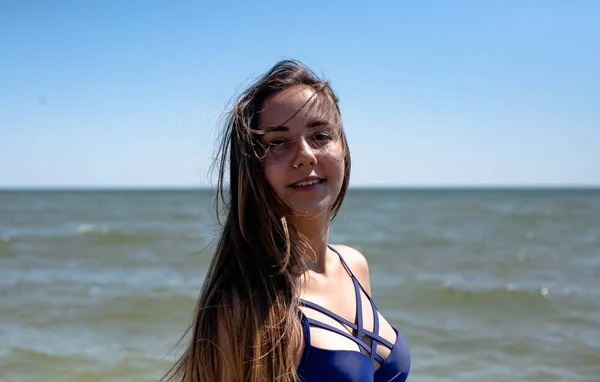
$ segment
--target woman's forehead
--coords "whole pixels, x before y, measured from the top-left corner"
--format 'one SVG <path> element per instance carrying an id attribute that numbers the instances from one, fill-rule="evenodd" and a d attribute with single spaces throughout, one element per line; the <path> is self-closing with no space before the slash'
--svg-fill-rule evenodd
<path id="1" fill-rule="evenodd" d="M 330 120 L 334 119 L 335 115 L 333 102 L 323 93 L 319 93 L 313 89 L 307 86 L 296 86 L 276 93 L 265 100 L 259 113 L 259 128 L 271 128 L 294 122 L 296 120 Z"/>

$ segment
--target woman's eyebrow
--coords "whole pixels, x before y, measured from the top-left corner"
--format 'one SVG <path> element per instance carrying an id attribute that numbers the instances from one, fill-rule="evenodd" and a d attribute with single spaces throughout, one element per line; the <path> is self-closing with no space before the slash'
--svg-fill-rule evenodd
<path id="1" fill-rule="evenodd" d="M 264 128 L 265 133 L 275 132 L 284 131 L 289 131 L 289 129 L 287 126 L 281 125 L 279 126 L 275 126 Z"/>
<path id="2" fill-rule="evenodd" d="M 275 126 L 264 128 L 265 133 L 276 132 L 287 131 L 291 130 L 287 126 L 283 125 L 278 125 L 280 126 Z M 325 120 L 316 120 L 309 122 L 306 126 L 306 128 L 314 128 L 322 126 L 325 126 L 330 124 L 330 122 Z"/>
<path id="3" fill-rule="evenodd" d="M 313 128 L 321 126 L 329 125 L 330 123 L 329 121 L 323 120 L 314 120 L 306 125 L 307 128 Z"/>

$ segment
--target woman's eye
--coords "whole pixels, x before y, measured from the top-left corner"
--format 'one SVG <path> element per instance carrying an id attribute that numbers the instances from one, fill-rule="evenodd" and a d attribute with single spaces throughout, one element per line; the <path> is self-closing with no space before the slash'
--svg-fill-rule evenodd
<path id="1" fill-rule="evenodd" d="M 286 140 L 283 138 L 278 138 L 271 140 L 269 143 L 269 145 L 276 146 L 282 145 L 286 143 Z"/>
<path id="2" fill-rule="evenodd" d="M 320 141 L 325 141 L 330 140 L 332 139 L 330 135 L 326 133 L 317 133 L 316 135 L 315 133 L 315 138 Z"/>

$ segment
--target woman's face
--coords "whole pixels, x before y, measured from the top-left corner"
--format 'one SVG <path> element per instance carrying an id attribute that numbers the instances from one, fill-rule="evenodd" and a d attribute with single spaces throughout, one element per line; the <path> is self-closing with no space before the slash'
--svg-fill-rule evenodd
<path id="1" fill-rule="evenodd" d="M 269 184 L 281 200 L 296 213 L 309 216 L 329 212 L 341 189 L 344 176 L 344 158 L 345 150 L 340 132 L 340 125 L 331 100 L 307 86 L 299 85 L 278 92 L 266 99 L 262 106 L 259 119 L 259 129 L 264 130 L 263 142 L 267 149 L 264 165 L 264 173 Z"/>

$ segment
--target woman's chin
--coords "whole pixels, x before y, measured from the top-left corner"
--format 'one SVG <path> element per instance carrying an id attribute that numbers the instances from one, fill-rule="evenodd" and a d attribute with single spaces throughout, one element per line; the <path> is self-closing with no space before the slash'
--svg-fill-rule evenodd
<path id="1" fill-rule="evenodd" d="M 323 205 L 317 204 L 319 205 L 295 205 L 291 207 L 292 213 L 292 218 L 309 219 L 321 217 L 324 215 L 329 215 L 331 207 L 327 204 L 321 204 Z"/>

